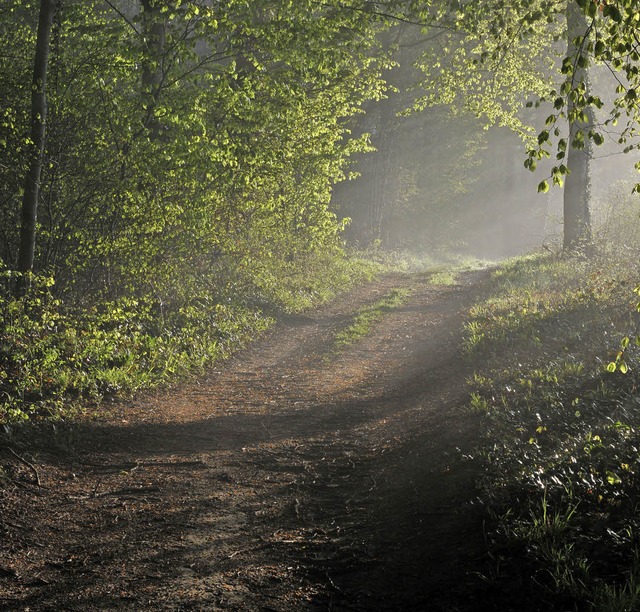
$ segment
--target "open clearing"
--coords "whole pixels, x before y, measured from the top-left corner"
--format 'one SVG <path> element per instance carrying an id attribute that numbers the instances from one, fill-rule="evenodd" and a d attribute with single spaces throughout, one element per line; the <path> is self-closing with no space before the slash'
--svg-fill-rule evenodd
<path id="1" fill-rule="evenodd" d="M 321 309 L 282 321 L 262 338 L 199 380 L 113 407 L 108 417 L 72 426 L 36 429 L 28 445 L 17 438 L 0 450 L 0 466 L 5 474 L 0 501 L 0 608 L 11 610 L 279 610 L 491 610 L 475 570 L 483 564 L 484 545 L 481 512 L 474 502 L 477 465 L 468 457 L 476 441 L 477 422 L 465 412 L 465 381 L 472 369 L 459 350 L 462 313 L 475 297 L 486 272 L 464 273 L 453 286 L 433 286 L 425 274 L 390 275 L 361 287 Z M 368 335 L 336 351 L 335 337 L 360 310 L 396 289 L 409 289 L 410 297 L 374 323 Z"/>

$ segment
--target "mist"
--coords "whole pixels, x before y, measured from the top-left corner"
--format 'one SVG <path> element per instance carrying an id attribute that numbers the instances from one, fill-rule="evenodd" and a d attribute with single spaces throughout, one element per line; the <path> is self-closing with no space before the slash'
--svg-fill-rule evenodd
<path id="1" fill-rule="evenodd" d="M 406 249 L 432 255 L 459 255 L 491 260 L 498 260 L 543 248 L 552 249 L 562 247 L 564 189 L 555 185 L 546 193 L 537 193 L 538 182 L 548 177 L 552 164 L 548 159 L 540 162 L 534 173 L 525 168 L 526 148 L 521 139 L 507 128 L 491 127 L 486 129 L 480 121 L 472 117 L 451 114 L 447 108 L 433 108 L 424 113 L 402 119 L 392 137 L 382 137 L 374 124 L 371 140 L 377 151 L 359 156 L 353 167 L 357 177 L 335 187 L 334 200 L 341 215 L 353 219 L 345 234 L 350 242 L 362 246 L 374 243 L 388 249 Z M 594 149 L 591 164 L 591 210 L 595 230 L 607 220 L 612 204 L 612 189 L 630 196 L 635 176 L 633 155 L 623 155 L 616 142 L 610 142 Z"/>

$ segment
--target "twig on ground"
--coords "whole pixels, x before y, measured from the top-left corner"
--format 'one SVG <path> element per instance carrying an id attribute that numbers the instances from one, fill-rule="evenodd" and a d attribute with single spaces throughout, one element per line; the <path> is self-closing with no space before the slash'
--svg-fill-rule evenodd
<path id="1" fill-rule="evenodd" d="M 42 486 L 39 473 L 36 467 L 31 463 L 18 454 L 11 448 L 7 447 L 10 453 L 14 455 L 18 460 L 31 469 L 35 476 L 37 485 L 40 487 Z"/>
<path id="2" fill-rule="evenodd" d="M 162 490 L 159 486 L 135 487 L 128 487 L 110 491 L 106 491 L 97 493 L 97 484 L 93 491 L 91 494 L 87 494 L 74 496 L 69 496 L 70 499 L 80 499 L 99 498 L 111 496 L 118 497 L 136 495 L 143 493 L 158 492 Z"/>
<path id="3" fill-rule="evenodd" d="M 329 574 L 330 573 L 327 573 L 325 574 L 329 581 L 332 587 L 338 592 L 342 594 L 344 594 L 344 591 L 337 585 L 336 584 Z"/>
<path id="4" fill-rule="evenodd" d="M 6 529 L 8 527 L 12 527 L 15 529 L 20 530 L 24 530 L 25 526 L 24 525 L 12 522 L 5 519 L 1 519 L 3 520 L 0 520 L 0 525 Z"/>
<path id="5" fill-rule="evenodd" d="M 141 467 L 174 467 L 178 468 L 197 467 L 208 467 L 206 463 L 202 460 L 184 461 L 146 461 L 136 460 L 135 463 L 128 462 L 120 464 L 100 463 L 94 463 L 85 461 L 81 462 L 83 466 L 98 468 L 103 470 L 126 471 L 132 471 Z"/>

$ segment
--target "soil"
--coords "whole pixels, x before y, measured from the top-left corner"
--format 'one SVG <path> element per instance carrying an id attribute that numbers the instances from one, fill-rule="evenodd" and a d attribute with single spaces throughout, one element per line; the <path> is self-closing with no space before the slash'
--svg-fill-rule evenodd
<path id="1" fill-rule="evenodd" d="M 5 437 L 0 443 L 0 608 L 8 610 L 221 610 L 262 611 L 343 610 L 347 611 L 474 610 L 492 609 L 484 597 L 480 572 L 484 559 L 483 515 L 475 500 L 479 467 L 470 456 L 477 441 L 477 423 L 466 411 L 465 380 L 473 369 L 460 353 L 462 316 L 481 286 L 484 272 L 463 274 L 455 286 L 431 286 L 427 274 L 390 275 L 350 292 L 326 307 L 281 321 L 260 339 L 196 381 L 114 406 L 104 416 L 64 425 L 50 425 Z M 412 297 L 378 321 L 367 336 L 336 352 L 335 337 L 359 308 L 375 302 L 394 288 L 410 288 Z"/>

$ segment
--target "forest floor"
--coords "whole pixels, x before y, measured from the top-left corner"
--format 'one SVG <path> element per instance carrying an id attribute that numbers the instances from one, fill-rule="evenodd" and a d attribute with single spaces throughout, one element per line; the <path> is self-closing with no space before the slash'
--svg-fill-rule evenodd
<path id="1" fill-rule="evenodd" d="M 0 610 L 220 610 L 261 611 L 341 610 L 349 611 L 492 610 L 479 577 L 486 560 L 482 512 L 475 500 L 479 467 L 470 456 L 477 441 L 477 422 L 466 411 L 465 382 L 473 367 L 460 352 L 463 312 L 477 296 L 487 272 L 461 273 L 454 286 L 432 286 L 428 274 L 392 274 L 356 289 L 322 308 L 283 320 L 257 341 L 196 381 L 109 407 L 109 413 L 69 425 L 43 426 L 0 440 Z M 399 287 L 412 291 L 409 298 L 374 324 L 368 335 L 337 350 L 334 339 L 360 309 Z"/>

